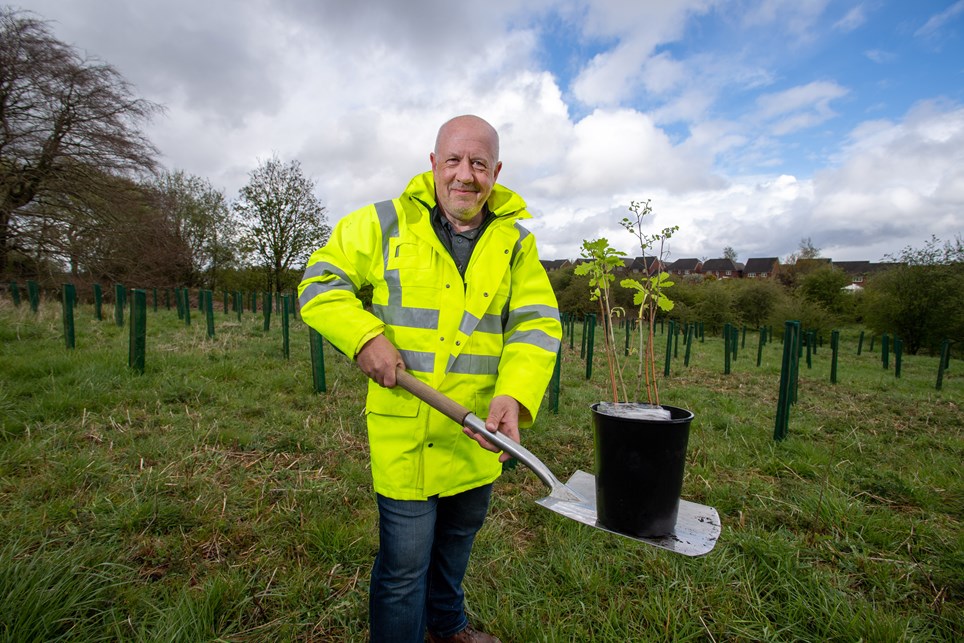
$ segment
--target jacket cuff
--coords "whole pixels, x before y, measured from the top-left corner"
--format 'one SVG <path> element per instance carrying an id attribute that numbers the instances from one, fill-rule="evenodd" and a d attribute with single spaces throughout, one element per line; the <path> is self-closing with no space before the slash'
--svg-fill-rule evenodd
<path id="1" fill-rule="evenodd" d="M 384 332 L 384 325 L 379 325 L 379 326 L 362 335 L 355 347 L 352 353 L 352 359 L 355 360 L 358 354 L 365 345 L 367 343 L 371 340 Z"/>

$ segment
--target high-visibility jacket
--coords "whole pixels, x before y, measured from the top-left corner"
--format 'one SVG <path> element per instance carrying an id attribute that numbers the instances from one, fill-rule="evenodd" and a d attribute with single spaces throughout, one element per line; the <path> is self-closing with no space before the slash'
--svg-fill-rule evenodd
<path id="1" fill-rule="evenodd" d="M 532 425 L 549 381 L 562 336 L 556 300 L 536 250 L 534 237 L 518 222 L 530 217 L 520 196 L 496 184 L 486 204 L 493 216 L 476 243 L 463 280 L 450 254 L 440 242 L 430 220 L 435 201 L 433 174 L 429 172 L 414 177 L 400 197 L 362 208 L 339 221 L 326 245 L 312 254 L 298 292 L 302 319 L 341 351 L 353 358 L 367 341 L 382 332 L 399 349 L 408 372 L 484 418 L 493 395 L 508 395 L 521 402 L 520 427 Z M 374 489 L 393 499 L 412 500 L 451 495 L 495 481 L 502 469 L 498 457 L 461 433 L 460 427 L 401 388 L 384 388 L 369 380 L 366 410 Z M 368 283 L 373 287 L 371 311 L 365 309 L 355 294 Z"/>

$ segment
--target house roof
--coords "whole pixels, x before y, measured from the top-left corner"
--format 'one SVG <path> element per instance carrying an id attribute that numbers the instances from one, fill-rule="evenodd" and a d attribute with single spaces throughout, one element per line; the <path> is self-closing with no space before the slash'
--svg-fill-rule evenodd
<path id="1" fill-rule="evenodd" d="M 661 265 L 658 258 L 654 256 L 647 256 L 643 257 L 639 256 L 634 258 L 628 266 L 631 271 L 638 272 L 651 272 L 656 269 Z"/>
<path id="2" fill-rule="evenodd" d="M 870 269 L 870 261 L 834 261 L 833 266 L 850 275 L 854 275 L 867 274 Z"/>
<path id="3" fill-rule="evenodd" d="M 876 263 L 870 263 L 868 267 L 868 272 L 871 273 L 879 272 L 891 269 L 899 266 L 904 264 L 896 262 L 880 262 Z"/>
<path id="4" fill-rule="evenodd" d="M 697 269 L 700 263 L 699 259 L 695 258 L 682 258 L 676 260 L 669 265 L 667 269 L 673 272 L 682 272 L 688 270 L 693 271 Z"/>
<path id="5" fill-rule="evenodd" d="M 752 273 L 768 273 L 773 271 L 779 262 L 778 257 L 764 257 L 760 258 L 748 258 L 743 272 Z"/>
<path id="6" fill-rule="evenodd" d="M 718 258 L 716 259 L 710 259 L 704 262 L 703 263 L 702 271 L 705 273 L 710 272 L 714 272 L 737 271 L 738 269 L 735 263 L 731 259 L 723 258 Z"/>
<path id="7" fill-rule="evenodd" d="M 569 265 L 570 263 L 568 259 L 560 259 L 556 260 L 540 260 L 540 262 L 547 271 L 553 270 L 557 270 L 565 267 Z"/>
<path id="8" fill-rule="evenodd" d="M 798 258 L 796 261 L 797 264 L 802 266 L 811 265 L 825 265 L 829 266 L 833 264 L 832 260 L 831 258 L 815 257 L 813 258 Z"/>

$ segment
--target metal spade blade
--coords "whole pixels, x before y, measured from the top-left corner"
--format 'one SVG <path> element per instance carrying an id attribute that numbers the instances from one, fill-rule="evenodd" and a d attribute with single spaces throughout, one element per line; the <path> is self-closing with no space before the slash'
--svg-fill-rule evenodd
<path id="1" fill-rule="evenodd" d="M 662 536 L 645 537 L 627 534 L 609 529 L 598 522 L 597 515 L 595 491 L 595 476 L 578 469 L 565 486 L 583 499 L 578 503 L 556 498 L 552 494 L 536 502 L 541 505 L 564 516 L 593 527 L 677 553 L 688 556 L 700 556 L 709 553 L 714 547 L 721 533 L 721 521 L 715 508 L 680 499 L 677 521 L 672 533 Z"/>

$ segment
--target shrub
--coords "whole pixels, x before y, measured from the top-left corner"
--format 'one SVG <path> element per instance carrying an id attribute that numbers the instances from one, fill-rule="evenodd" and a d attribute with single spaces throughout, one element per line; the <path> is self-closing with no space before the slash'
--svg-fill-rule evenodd
<path id="1" fill-rule="evenodd" d="M 700 286 L 702 297 L 695 307 L 698 317 L 705 325 L 704 330 L 715 334 L 721 331 L 725 323 L 734 322 L 733 299 L 731 291 L 726 282 L 717 280 L 718 281 L 707 282 Z"/>
<path id="2" fill-rule="evenodd" d="M 759 327 L 768 321 L 775 308 L 789 298 L 783 287 L 771 280 L 742 280 L 734 286 L 733 307 L 741 322 L 751 327 Z"/>
<path id="3" fill-rule="evenodd" d="M 845 312 L 848 301 L 849 293 L 843 289 L 851 283 L 851 279 L 846 273 L 829 267 L 825 267 L 806 274 L 801 278 L 799 289 L 805 299 L 810 302 L 821 306 L 833 314 L 841 314 Z"/>

